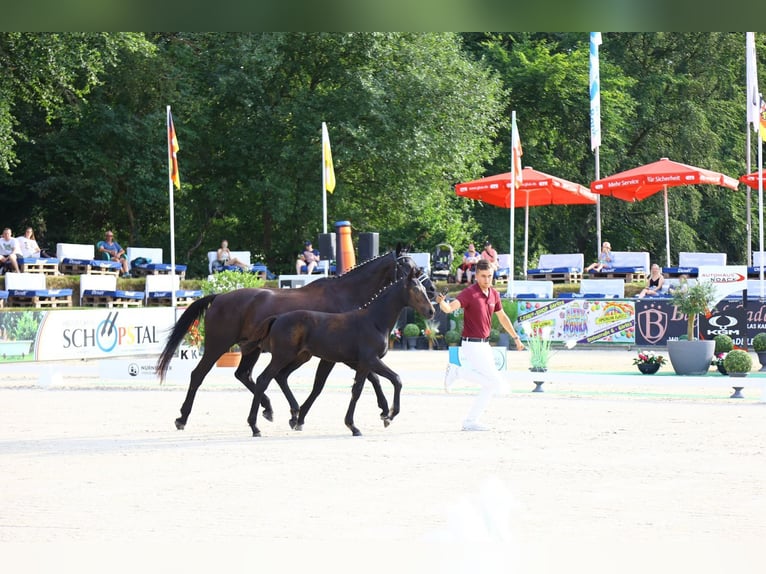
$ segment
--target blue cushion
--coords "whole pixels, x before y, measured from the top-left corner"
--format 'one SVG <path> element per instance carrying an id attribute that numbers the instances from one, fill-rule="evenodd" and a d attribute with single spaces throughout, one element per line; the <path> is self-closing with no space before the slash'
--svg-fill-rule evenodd
<path id="1" fill-rule="evenodd" d="M 544 268 L 528 269 L 527 274 L 535 274 L 558 273 L 565 273 L 580 272 L 582 269 L 575 267 L 556 267 L 552 268 Z"/>
<path id="2" fill-rule="evenodd" d="M 38 290 L 30 289 L 32 290 L 12 289 L 7 292 L 11 296 L 19 296 L 26 297 L 33 296 L 56 297 L 60 297 L 71 296 L 72 292 L 72 289 Z"/>
<path id="3" fill-rule="evenodd" d="M 118 298 L 137 299 L 144 299 L 144 292 L 136 291 L 116 290 L 113 295 Z"/>
<path id="4" fill-rule="evenodd" d="M 672 275 L 688 274 L 689 275 L 698 275 L 698 267 L 663 267 L 662 269 L 663 273 L 666 273 Z"/>

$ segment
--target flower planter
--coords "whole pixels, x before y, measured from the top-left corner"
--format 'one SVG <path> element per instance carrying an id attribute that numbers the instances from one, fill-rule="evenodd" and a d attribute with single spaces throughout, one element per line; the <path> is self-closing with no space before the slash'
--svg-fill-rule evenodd
<path id="1" fill-rule="evenodd" d="M 241 352 L 225 352 L 216 362 L 216 366 L 219 367 L 234 367 L 234 368 L 238 367 L 240 362 L 241 356 Z"/>
<path id="2" fill-rule="evenodd" d="M 417 347 L 418 337 L 405 337 L 404 339 L 406 343 L 406 346 L 407 350 L 416 350 Z"/>
<path id="3" fill-rule="evenodd" d="M 637 365 L 639 371 L 643 374 L 647 374 L 649 375 L 654 374 L 658 371 L 660 367 L 660 363 L 643 363 Z"/>
<path id="4" fill-rule="evenodd" d="M 545 382 L 541 380 L 532 382 L 536 385 L 532 392 L 543 392 L 542 386 Z M 536 373 L 547 372 L 547 367 L 530 367 L 529 370 Z"/>
<path id="5" fill-rule="evenodd" d="M 761 372 L 766 372 L 766 352 L 762 351 L 758 351 L 760 352 L 757 352 L 758 358 L 761 365 L 761 369 L 758 370 Z"/>
<path id="6" fill-rule="evenodd" d="M 676 341 L 667 341 L 668 353 L 672 365 L 677 375 L 706 375 L 710 368 L 715 348 L 715 342 L 711 340 L 680 340 Z"/>

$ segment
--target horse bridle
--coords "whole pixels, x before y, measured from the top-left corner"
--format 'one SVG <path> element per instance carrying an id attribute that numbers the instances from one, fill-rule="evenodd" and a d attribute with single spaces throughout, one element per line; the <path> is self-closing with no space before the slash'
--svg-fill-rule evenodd
<path id="1" fill-rule="evenodd" d="M 395 281 L 396 281 L 404 277 L 404 271 L 402 268 L 401 260 L 408 258 L 414 262 L 409 254 L 403 253 L 396 256 L 396 270 Z M 426 292 L 425 283 L 429 278 L 427 274 L 420 268 L 415 264 L 415 269 L 420 270 L 420 275 L 416 279 L 421 285 Z M 402 277 L 399 276 L 400 271 L 402 272 Z"/>

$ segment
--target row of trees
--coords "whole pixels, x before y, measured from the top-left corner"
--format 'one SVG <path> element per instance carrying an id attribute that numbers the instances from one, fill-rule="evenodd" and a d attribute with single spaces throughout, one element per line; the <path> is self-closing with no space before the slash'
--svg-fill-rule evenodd
<path id="1" fill-rule="evenodd" d="M 509 170 L 509 111 L 517 110 L 526 165 L 587 185 L 595 175 L 589 141 L 588 34 L 509 34 L 289 33 L 23 34 L 5 33 L 0 34 L 0 177 L 6 226 L 34 226 L 43 242 L 95 242 L 110 227 L 122 244 L 169 247 L 165 105 L 171 104 L 180 146 L 181 191 L 175 194 L 177 260 L 188 262 L 192 275 L 206 272 L 206 253 L 226 237 L 234 248 L 260 254 L 272 269 L 288 271 L 303 240 L 322 231 L 320 122 L 328 123 L 338 184 L 328 199 L 329 222 L 348 218 L 356 230 L 380 232 L 384 248 L 403 240 L 426 252 L 445 239 L 457 248 L 489 236 L 501 252 L 508 249 L 508 211 L 455 198 L 454 183 Z M 605 34 L 601 49 L 602 119 L 601 176 L 664 157 L 737 175 L 745 171 L 745 94 L 744 33 L 626 34 Z M 671 241 L 674 251 L 726 251 L 731 261 L 746 260 L 745 192 L 686 187 L 670 193 Z M 664 226 L 660 196 L 634 205 L 607 198 L 602 201 L 602 235 L 617 250 L 646 250 L 658 257 L 664 253 Z M 539 207 L 530 213 L 530 253 L 576 251 L 596 255 L 594 207 Z"/>

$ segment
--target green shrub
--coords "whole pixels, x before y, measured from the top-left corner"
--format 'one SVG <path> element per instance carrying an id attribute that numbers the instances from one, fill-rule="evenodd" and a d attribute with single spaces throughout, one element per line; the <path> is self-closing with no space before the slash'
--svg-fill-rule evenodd
<path id="1" fill-rule="evenodd" d="M 749 354 L 745 351 L 737 349 L 732 351 L 727 354 L 724 360 L 724 368 L 729 373 L 749 373 L 752 367 L 752 359 Z"/>
<path id="2" fill-rule="evenodd" d="M 758 352 L 762 352 L 766 351 L 766 333 L 761 332 L 757 334 L 753 339 L 752 343 L 754 351 Z"/>
<path id="3" fill-rule="evenodd" d="M 416 337 L 420 335 L 420 330 L 417 324 L 413 323 L 407 323 L 404 327 L 402 333 L 404 337 Z"/>
<path id="4" fill-rule="evenodd" d="M 497 329 L 492 328 L 494 329 L 490 329 L 489 340 L 489 342 L 494 344 L 497 343 L 500 337 L 500 331 Z"/>
<path id="5" fill-rule="evenodd" d="M 461 336 L 459 331 L 455 330 L 450 330 L 445 333 L 444 337 L 445 341 L 448 345 L 456 345 L 460 342 Z"/>
<path id="6" fill-rule="evenodd" d="M 733 342 L 730 336 L 723 334 L 719 334 L 714 337 L 715 345 L 715 354 L 724 353 L 730 352 L 733 348 Z"/>

